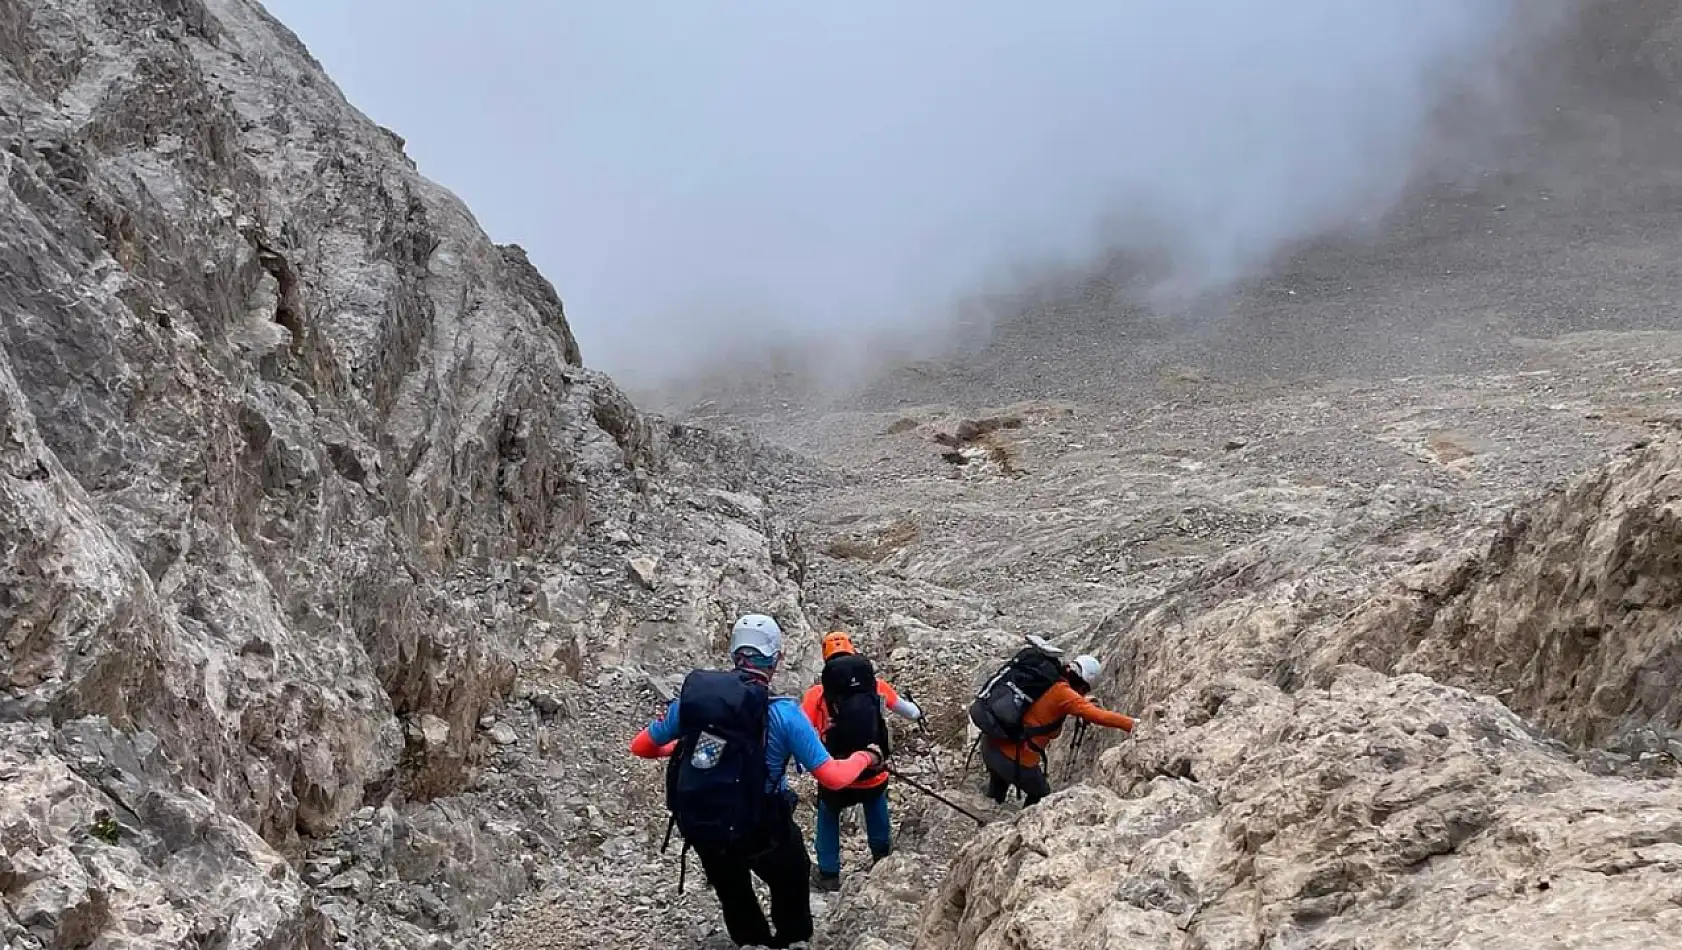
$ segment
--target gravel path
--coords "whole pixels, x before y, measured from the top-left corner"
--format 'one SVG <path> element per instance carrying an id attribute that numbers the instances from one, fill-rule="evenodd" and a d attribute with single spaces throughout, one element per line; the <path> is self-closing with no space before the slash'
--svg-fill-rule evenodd
<path id="1" fill-rule="evenodd" d="M 1105 271 L 1058 289 L 945 358 L 886 368 L 838 392 L 814 393 L 798 364 L 749 388 L 703 379 L 652 396 L 700 424 L 744 429 L 809 455 L 845 474 L 847 488 L 786 492 L 780 502 L 799 519 L 809 562 L 805 606 L 814 625 L 847 625 L 900 676 L 940 702 L 942 720 L 922 760 L 955 795 L 974 803 L 974 782 L 956 776 L 964 741 L 961 705 L 968 680 L 1028 627 L 1075 632 L 1127 605 L 1148 603 L 1221 552 L 1271 534 L 1333 523 L 1339 510 L 1405 497 L 1440 532 L 1474 528 L 1473 516 L 1590 466 L 1607 453 L 1682 425 L 1682 271 L 1675 263 L 1682 226 L 1682 113 L 1644 62 L 1613 70 L 1589 55 L 1535 94 L 1547 121 L 1538 136 L 1511 141 L 1498 166 L 1426 188 L 1375 240 L 1310 247 L 1227 299 L 1198 313 L 1148 314 L 1129 304 Z M 654 853 L 663 819 L 651 795 L 605 841 L 558 871 L 552 888 L 497 921 L 504 948 L 595 946 L 615 950 L 725 947 L 712 898 L 697 873 L 679 900 L 674 860 Z M 898 898 L 821 897 L 819 946 L 868 948 L 870 927 L 904 927 L 972 827 L 919 797 L 900 797 L 902 853 L 876 871 L 902 884 Z M 1648 33 L 1663 4 L 1632 3 L 1600 18 L 1591 45 Z M 616 773 L 627 768 L 617 723 L 608 742 L 581 754 Z"/>

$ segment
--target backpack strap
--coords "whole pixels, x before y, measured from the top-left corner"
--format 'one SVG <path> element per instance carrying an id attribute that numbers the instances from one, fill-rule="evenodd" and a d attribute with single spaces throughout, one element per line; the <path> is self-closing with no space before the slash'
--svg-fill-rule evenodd
<path id="1" fill-rule="evenodd" d="M 1051 722 L 1041 726 L 1025 727 L 1023 731 L 1024 741 L 1028 739 L 1057 732 L 1063 727 L 1069 716 L 1064 715 Z"/>

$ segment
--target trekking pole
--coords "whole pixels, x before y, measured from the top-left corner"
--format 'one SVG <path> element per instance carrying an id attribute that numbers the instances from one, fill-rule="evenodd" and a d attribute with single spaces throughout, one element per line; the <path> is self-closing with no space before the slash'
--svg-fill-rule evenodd
<path id="1" fill-rule="evenodd" d="M 980 826 L 986 826 L 986 820 L 962 807 L 918 782 L 908 777 L 891 767 L 886 767 L 886 771 L 892 776 L 906 783 L 915 789 L 973 820 Z"/>
<path id="2" fill-rule="evenodd" d="M 936 784 L 940 787 L 944 788 L 945 784 L 939 760 L 940 747 L 937 743 L 930 751 L 930 757 L 935 773 Z"/>
<path id="3" fill-rule="evenodd" d="M 1086 736 L 1088 724 L 1086 720 L 1077 720 L 1069 749 L 1068 764 L 1063 778 L 1067 778 L 1074 768 L 1076 758 Z"/>
<path id="4" fill-rule="evenodd" d="M 929 753 L 935 772 L 936 784 L 942 787 L 945 785 L 939 762 L 939 756 L 940 748 L 939 743 L 931 738 L 931 733 L 928 725 L 926 711 L 916 721 L 919 731 L 925 738 L 930 740 L 931 746 Z"/>

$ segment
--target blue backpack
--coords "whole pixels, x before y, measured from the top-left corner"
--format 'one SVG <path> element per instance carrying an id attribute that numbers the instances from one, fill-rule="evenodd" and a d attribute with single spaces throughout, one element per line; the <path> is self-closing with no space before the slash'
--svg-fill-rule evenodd
<path id="1" fill-rule="evenodd" d="M 770 698 L 769 687 L 749 674 L 737 671 L 694 670 L 685 679 L 679 695 L 679 714 L 682 728 L 677 748 L 666 764 L 666 805 L 671 815 L 663 851 L 674 827 L 684 839 L 684 858 L 690 848 L 751 854 L 769 847 L 774 795 L 767 791 L 766 749 Z"/>

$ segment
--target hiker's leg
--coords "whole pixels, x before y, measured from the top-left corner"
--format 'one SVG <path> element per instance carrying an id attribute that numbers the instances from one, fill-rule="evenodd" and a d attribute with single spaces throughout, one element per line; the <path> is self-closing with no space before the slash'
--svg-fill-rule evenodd
<path id="1" fill-rule="evenodd" d="M 989 742 L 984 741 L 981 746 L 982 753 L 981 758 L 988 775 L 987 797 L 999 804 L 1003 804 L 1012 783 L 1012 777 L 1017 765 Z"/>
<path id="2" fill-rule="evenodd" d="M 808 879 L 811 865 L 798 827 L 790 818 L 786 831 L 775 846 L 755 861 L 753 869 L 770 890 L 772 920 L 775 926 L 776 937 L 765 941 L 768 947 L 780 948 L 811 939 L 813 928 Z"/>
<path id="3" fill-rule="evenodd" d="M 771 931 L 753 889 L 749 864 L 738 856 L 725 853 L 707 853 L 697 849 L 708 882 L 718 899 L 726 928 L 732 940 L 739 945 L 765 945 L 771 940 Z"/>
<path id="4" fill-rule="evenodd" d="M 817 866 L 820 872 L 826 874 L 838 874 L 840 869 L 840 853 L 839 832 L 840 816 L 836 806 L 821 796 L 816 809 L 815 829 L 813 843 Z"/>
<path id="5" fill-rule="evenodd" d="M 1043 798 L 1051 793 L 1049 780 L 1043 768 L 1037 767 L 1032 769 L 1022 768 L 1019 785 L 1025 796 L 1024 807 L 1032 806 Z"/>
<path id="6" fill-rule="evenodd" d="M 887 785 L 880 786 L 880 794 L 864 802 L 863 806 L 868 842 L 872 855 L 878 859 L 885 857 L 891 851 L 892 839 L 892 828 Z"/>

